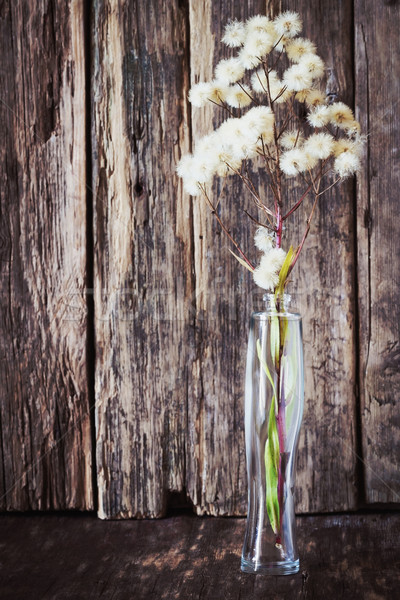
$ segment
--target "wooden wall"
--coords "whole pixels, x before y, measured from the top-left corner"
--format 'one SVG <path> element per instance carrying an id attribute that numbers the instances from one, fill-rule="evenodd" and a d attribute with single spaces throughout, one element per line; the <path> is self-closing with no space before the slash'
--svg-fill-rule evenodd
<path id="1" fill-rule="evenodd" d="M 238 268 L 204 202 L 185 195 L 173 169 L 182 154 L 191 149 L 194 138 L 211 129 L 219 117 L 213 109 L 191 109 L 186 97 L 191 84 L 212 75 L 213 66 L 225 51 L 219 43 L 225 21 L 261 13 L 273 16 L 282 9 L 299 10 L 304 20 L 304 34 L 316 41 L 320 55 L 336 72 L 342 100 L 354 104 L 368 141 L 363 169 L 356 183 L 346 182 L 323 198 L 291 291 L 304 317 L 306 376 L 305 411 L 298 458 L 297 505 L 298 512 L 344 511 L 377 502 L 400 502 L 399 331 L 399 245 L 398 241 L 399 135 L 399 3 L 358 0 L 336 3 L 299 0 L 288 2 L 249 0 L 99 0 L 95 2 L 42 0 L 34 4 L 22 0 L 0 4 L 1 69 L 0 254 L 0 508 L 4 510 L 97 508 L 100 518 L 159 517 L 175 502 L 189 502 L 198 514 L 227 515 L 245 514 L 247 501 L 243 429 L 243 388 L 248 319 L 258 295 L 249 273 Z M 221 215 L 244 247 L 252 244 L 250 222 L 236 209 L 249 201 L 238 183 L 233 184 L 229 203 L 221 206 Z M 304 215 L 296 214 L 289 226 L 298 233 L 304 225 Z"/>

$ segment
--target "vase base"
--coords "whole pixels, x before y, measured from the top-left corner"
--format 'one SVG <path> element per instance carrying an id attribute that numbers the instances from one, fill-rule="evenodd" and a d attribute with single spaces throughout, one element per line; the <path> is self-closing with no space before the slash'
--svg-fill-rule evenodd
<path id="1" fill-rule="evenodd" d="M 296 574 L 299 570 L 300 563 L 298 558 L 295 562 L 290 560 L 265 563 L 258 563 L 246 560 L 242 557 L 241 564 L 241 569 L 243 572 L 256 574 L 269 575 L 289 575 Z"/>

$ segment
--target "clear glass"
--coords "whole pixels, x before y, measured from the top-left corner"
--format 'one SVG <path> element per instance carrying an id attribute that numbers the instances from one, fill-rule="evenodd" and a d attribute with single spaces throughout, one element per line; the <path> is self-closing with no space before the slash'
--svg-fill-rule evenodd
<path id="1" fill-rule="evenodd" d="M 303 413 L 304 391 L 302 325 L 300 315 L 288 311 L 289 296 L 285 295 L 283 301 L 277 303 L 272 293 L 264 297 L 267 304 L 265 312 L 254 313 L 251 318 L 247 358 L 245 398 L 245 428 L 248 483 L 248 512 L 241 564 L 242 571 L 253 573 L 278 574 L 293 574 L 299 571 L 299 559 L 296 541 L 294 502 L 295 467 L 298 438 Z"/>

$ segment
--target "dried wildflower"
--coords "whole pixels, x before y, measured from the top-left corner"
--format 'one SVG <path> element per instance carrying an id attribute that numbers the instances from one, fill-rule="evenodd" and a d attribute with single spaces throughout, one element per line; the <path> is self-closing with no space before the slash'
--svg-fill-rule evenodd
<path id="1" fill-rule="evenodd" d="M 246 33 L 245 25 L 241 22 L 235 20 L 228 23 L 225 28 L 224 32 L 224 36 L 222 38 L 222 42 L 228 46 L 232 48 L 236 47 L 240 47 L 245 41 Z"/>
<path id="2" fill-rule="evenodd" d="M 253 56 L 262 57 L 266 56 L 272 49 L 274 44 L 274 40 L 269 34 L 262 31 L 258 31 L 252 36 L 247 38 L 244 47 L 244 51 Z"/>
<path id="3" fill-rule="evenodd" d="M 303 141 L 303 136 L 299 130 L 288 130 L 281 136 L 280 141 L 281 147 L 288 150 L 292 149 L 296 146 L 301 146 Z"/>
<path id="4" fill-rule="evenodd" d="M 286 257 L 286 252 L 281 248 L 272 248 L 261 257 L 259 266 L 254 269 L 253 276 L 254 282 L 260 287 L 266 290 L 273 290 L 278 283 L 280 270 Z"/>
<path id="5" fill-rule="evenodd" d="M 321 78 L 324 73 L 324 64 L 321 58 L 314 54 L 305 54 L 300 60 L 298 64 L 308 72 L 312 77 L 312 79 Z"/>
<path id="6" fill-rule="evenodd" d="M 354 118 L 353 111 L 347 105 L 342 102 L 334 102 L 330 107 L 330 122 L 338 127 L 342 129 L 347 129 L 350 125 L 354 123 Z"/>
<path id="7" fill-rule="evenodd" d="M 313 54 L 316 52 L 316 47 L 310 40 L 302 38 L 297 38 L 289 41 L 285 48 L 289 59 L 295 62 L 299 62 L 304 55 Z"/>
<path id="8" fill-rule="evenodd" d="M 334 142 L 333 155 L 336 157 L 345 152 L 349 152 L 358 156 L 362 153 L 364 143 L 362 138 L 358 138 L 357 140 L 354 140 L 346 138 L 342 138 Z"/>
<path id="9" fill-rule="evenodd" d="M 238 58 L 233 57 L 225 60 L 221 60 L 216 67 L 215 72 L 215 78 L 222 83 L 227 84 L 235 83 L 240 80 L 244 76 L 245 70 L 241 62 Z"/>
<path id="10" fill-rule="evenodd" d="M 330 106 L 322 105 L 318 105 L 315 109 L 311 111 L 307 117 L 308 122 L 315 128 L 320 128 L 328 124 L 330 120 L 331 116 Z"/>
<path id="11" fill-rule="evenodd" d="M 193 106 L 200 107 L 204 106 L 207 102 L 211 96 L 212 86 L 210 82 L 200 82 L 194 85 L 193 85 L 189 92 L 189 100 Z"/>
<path id="12" fill-rule="evenodd" d="M 281 169 L 286 175 L 290 177 L 295 176 L 304 171 L 309 167 L 307 158 L 304 152 L 299 148 L 295 148 L 285 152 L 281 155 L 279 164 Z"/>
<path id="13" fill-rule="evenodd" d="M 265 289 L 275 289 L 286 256 L 285 274 L 292 269 L 304 244 L 317 201 L 331 186 L 321 190 L 321 179 L 332 169 L 341 178 L 351 176 L 359 167 L 363 141 L 360 135 L 360 127 L 349 107 L 340 101 L 329 105 L 325 94 L 318 87 L 318 81 L 324 73 L 324 63 L 316 53 L 316 46 L 306 38 L 295 38 L 302 28 L 298 14 L 290 11 L 280 15 L 272 22 L 265 16 L 257 15 L 244 23 L 233 21 L 225 28 L 223 40 L 228 46 L 238 49 L 234 57 L 221 60 L 215 70 L 215 81 L 196 83 L 188 96 L 194 106 L 203 106 L 209 99 L 230 114 L 218 129 L 200 140 L 194 154 L 182 158 L 177 167 L 178 175 L 183 178 L 185 190 L 193 195 L 204 194 L 222 228 L 232 241 L 230 233 L 223 225 L 217 211 L 208 194 L 214 176 L 238 175 L 250 192 L 260 213 L 265 220 L 265 226 L 258 229 L 255 236 L 255 246 L 264 253 L 256 269 L 235 242 L 240 254 L 239 261 L 253 272 L 255 282 Z M 285 220 L 300 207 L 309 193 L 315 196 L 304 237 L 295 252 L 291 249 L 287 255 L 281 248 Z M 261 164 L 266 175 L 270 180 L 274 201 L 271 207 L 264 202 L 251 176 L 248 161 L 252 161 L 255 169 Z M 282 191 L 285 179 L 299 175 L 303 189 L 299 198 L 284 208 L 285 196 Z M 293 99 L 306 105 L 308 112 L 306 119 L 313 128 L 320 129 L 304 140 L 303 129 L 304 121 L 293 109 Z M 251 88 L 239 82 L 246 76 L 245 70 L 256 70 L 251 75 Z M 286 53 L 291 65 L 283 72 L 280 53 Z M 246 110 L 253 102 L 257 105 Z M 253 92 L 258 95 L 257 100 L 252 96 Z"/>
<path id="14" fill-rule="evenodd" d="M 273 136 L 275 119 L 272 110 L 266 106 L 258 106 L 251 109 L 242 117 L 241 122 L 248 132 L 258 138 L 258 137 L 262 136 L 265 142 L 267 143 L 272 140 Z"/>
<path id="15" fill-rule="evenodd" d="M 248 86 L 244 85 L 235 84 L 234 86 L 230 87 L 226 96 L 226 101 L 228 105 L 237 108 L 245 107 L 252 103 L 251 89 Z"/>
<path id="16" fill-rule="evenodd" d="M 325 159 L 329 157 L 333 152 L 335 142 L 333 136 L 327 133 L 317 133 L 310 136 L 305 142 L 303 147 L 305 152 L 311 156 L 320 159 Z"/>
<path id="17" fill-rule="evenodd" d="M 283 82 L 288 90 L 297 91 L 308 89 L 312 86 L 312 80 L 313 78 L 309 71 L 300 63 L 290 66 L 285 72 L 283 78 Z"/>
<path id="18" fill-rule="evenodd" d="M 360 160 L 358 155 L 349 151 L 341 153 L 335 160 L 334 163 L 334 170 L 341 178 L 345 178 L 350 176 L 357 172 L 360 167 Z"/>
<path id="19" fill-rule="evenodd" d="M 287 11 L 277 16 L 274 21 L 275 28 L 279 36 L 294 37 L 301 31 L 302 27 L 302 23 L 300 17 L 297 13 L 291 11 Z"/>
<path id="20" fill-rule="evenodd" d="M 245 25 L 247 38 L 251 37 L 255 33 L 266 33 L 272 38 L 276 37 L 276 31 L 273 23 L 267 16 L 257 15 L 252 17 L 247 20 Z"/>
<path id="21" fill-rule="evenodd" d="M 317 89 L 313 89 L 311 90 L 307 90 L 304 101 L 308 107 L 313 108 L 322 105 L 326 103 L 326 96 L 324 93 Z"/>
<path id="22" fill-rule="evenodd" d="M 258 66 L 261 62 L 261 57 L 257 55 L 252 52 L 249 52 L 245 46 L 240 52 L 238 56 L 242 64 L 245 69 L 252 69 Z"/>
<path id="23" fill-rule="evenodd" d="M 265 253 L 270 251 L 273 247 L 274 241 L 273 235 L 264 227 L 259 227 L 256 231 L 254 238 L 255 245 L 257 248 Z"/>

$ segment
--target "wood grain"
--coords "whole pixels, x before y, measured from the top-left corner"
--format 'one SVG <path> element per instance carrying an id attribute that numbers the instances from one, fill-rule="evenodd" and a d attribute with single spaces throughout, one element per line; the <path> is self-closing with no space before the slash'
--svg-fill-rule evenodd
<path id="1" fill-rule="evenodd" d="M 3 600 L 26 598 L 34 600 L 69 600 L 80 598 L 123 600 L 127 598 L 180 600 L 261 600 L 267 598 L 275 600 L 318 600 L 322 597 L 344 600 L 383 600 L 396 597 L 400 580 L 399 570 L 400 552 L 400 513 L 378 514 L 374 513 L 330 516 L 305 516 L 297 518 L 298 541 L 301 565 L 299 573 L 293 576 L 255 576 L 240 572 L 240 558 L 245 519 L 204 518 L 180 516 L 159 520 L 101 522 L 88 515 L 69 516 L 2 516 L 0 542 L 8 547 L 0 563 L 0 583 Z"/>
<path id="2" fill-rule="evenodd" d="M 189 149 L 189 137 L 186 93 L 188 89 L 187 36 L 186 13 L 180 2 L 137 1 L 104 2 L 95 3 L 92 29 L 94 50 L 92 78 L 93 92 L 94 205 L 96 365 L 96 415 L 97 461 L 100 517 L 162 516 L 166 509 L 168 491 L 183 491 L 185 484 L 186 404 L 193 348 L 191 217 L 190 200 L 183 197 L 174 171 L 181 154 Z"/>
<path id="3" fill-rule="evenodd" d="M 356 361 L 355 318 L 354 207 L 352 181 L 342 183 L 320 198 L 317 210 L 304 251 L 293 274 L 293 301 L 303 316 L 304 356 L 305 360 L 305 406 L 303 423 L 300 436 L 296 490 L 298 512 L 345 510 L 356 507 L 357 499 L 356 462 L 357 441 L 356 436 Z M 327 68 L 334 68 L 339 87 L 339 99 L 352 106 L 353 102 L 352 23 L 352 3 L 348 1 L 333 4 L 299 1 L 289 4 L 291 9 L 300 12 L 303 22 L 303 34 L 314 41 Z M 299 210 L 287 227 L 293 226 L 295 239 L 300 240 L 307 215 Z"/>
<path id="4" fill-rule="evenodd" d="M 85 356 L 86 352 L 86 312 L 85 308 L 86 232 L 85 68 L 83 3 L 73 0 L 62 3 L 44 0 L 37 3 L 3 2 L 0 8 L 0 43 L 2 62 L 0 72 L 2 140 L 0 147 L 0 221 L 0 287 L 2 299 L 0 310 L 0 404 L 1 416 L 0 439 L 0 507 L 7 510 L 92 508 L 91 440 Z"/>
<path id="5" fill-rule="evenodd" d="M 367 502 L 400 502 L 400 426 L 398 404 L 400 393 L 400 311 L 399 307 L 400 263 L 398 190 L 400 183 L 399 156 L 400 114 L 399 110 L 400 80 L 399 40 L 400 8 L 399 3 L 355 0 L 356 96 L 356 100 L 363 129 L 368 135 L 365 160 L 357 191 L 358 277 L 358 293 L 360 332 L 360 380 L 362 447 L 364 466 L 365 498 Z"/>

